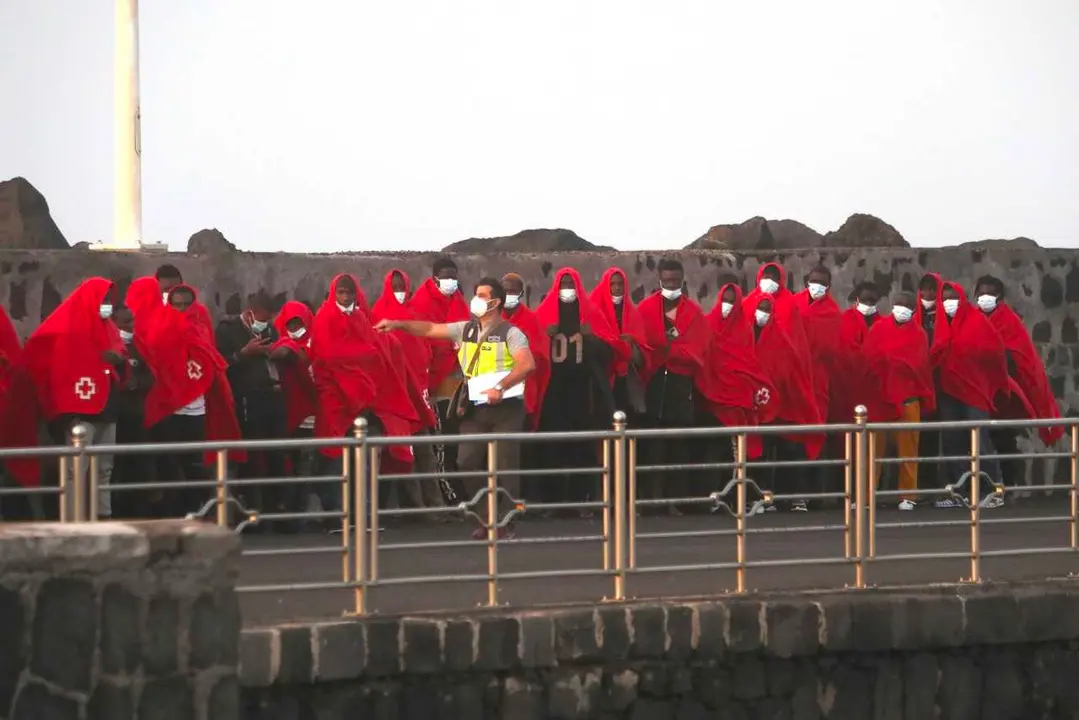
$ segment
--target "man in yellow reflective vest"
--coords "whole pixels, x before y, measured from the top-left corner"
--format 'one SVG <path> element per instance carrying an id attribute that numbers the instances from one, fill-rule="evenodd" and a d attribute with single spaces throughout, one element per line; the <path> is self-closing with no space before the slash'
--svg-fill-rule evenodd
<path id="1" fill-rule="evenodd" d="M 471 320 L 444 324 L 407 320 L 383 320 L 374 327 L 383 332 L 399 330 L 435 341 L 449 341 L 457 345 L 457 355 L 465 380 L 446 411 L 459 417 L 461 435 L 518 433 L 524 430 L 525 410 L 523 396 L 525 380 L 535 367 L 525 334 L 500 315 L 506 299 L 505 289 L 497 278 L 484 277 L 477 284 L 475 294 L 470 303 Z M 514 498 L 519 498 L 520 483 L 517 474 L 505 474 L 520 468 L 520 446 L 517 442 L 500 441 L 497 446 L 498 484 Z M 466 443 L 458 449 L 457 468 L 461 473 L 487 470 L 487 446 L 483 443 Z M 467 500 L 473 498 L 487 483 L 483 478 L 463 479 Z M 500 528 L 498 537 L 507 538 L 513 535 L 505 528 Z M 486 531 L 481 527 L 473 537 L 486 538 Z M 481 504 L 476 510 L 483 515 Z"/>

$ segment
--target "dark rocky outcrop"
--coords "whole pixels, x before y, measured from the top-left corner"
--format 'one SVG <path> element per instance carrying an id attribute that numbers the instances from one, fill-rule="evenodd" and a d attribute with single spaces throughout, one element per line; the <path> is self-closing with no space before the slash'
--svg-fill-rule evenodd
<path id="1" fill-rule="evenodd" d="M 36 249 L 45 250 L 68 249 L 70 245 L 53 220 L 46 199 L 30 182 L 20 176 L 0 183 L 0 249 Z"/>
<path id="2" fill-rule="evenodd" d="M 217 228 L 200 230 L 190 237 L 187 248 L 188 253 L 196 255 L 218 255 L 237 252 L 236 246 L 225 238 L 223 234 Z"/>
<path id="3" fill-rule="evenodd" d="M 758 216 L 737 224 L 727 224 L 714 226 L 706 233 L 684 249 L 724 249 L 728 250 L 789 249 L 817 247 L 822 244 L 823 236 L 811 228 L 794 220 L 769 220 Z"/>
<path id="4" fill-rule="evenodd" d="M 823 245 L 829 247 L 848 247 L 852 248 L 885 247 L 911 247 L 895 227 L 874 216 L 860 213 L 855 213 L 848 218 L 840 228 L 825 235 Z"/>
<path id="5" fill-rule="evenodd" d="M 522 231 L 510 236 L 487 238 L 471 238 L 452 243 L 442 248 L 442 252 L 477 253 L 504 253 L 517 252 L 530 253 L 580 251 L 609 251 L 615 249 L 608 246 L 598 246 L 582 238 L 571 230 L 561 229 L 531 229 Z"/>
<path id="6" fill-rule="evenodd" d="M 988 239 L 963 243 L 958 246 L 959 248 L 981 250 L 1006 249 L 1025 250 L 1035 250 L 1041 247 L 1035 240 L 1025 237 L 1018 237 L 1010 239 Z"/>

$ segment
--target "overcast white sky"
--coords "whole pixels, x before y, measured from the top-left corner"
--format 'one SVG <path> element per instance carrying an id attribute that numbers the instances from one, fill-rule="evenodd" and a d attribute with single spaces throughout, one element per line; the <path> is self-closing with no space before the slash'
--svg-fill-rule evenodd
<path id="1" fill-rule="evenodd" d="M 464 237 L 508 234 L 530 227 L 570 227 L 589 240 L 628 249 L 684 246 L 712 225 L 757 216 L 798 219 L 823 232 L 838 226 L 852 211 L 871 212 L 894 224 L 914 245 L 941 245 L 988 237 L 1030 236 L 1047 245 L 1079 246 L 1079 0 L 398 0 L 141 0 L 144 221 L 146 239 L 182 248 L 193 231 L 215 225 L 244 250 L 317 250 L 432 249 Z M 108 0 L 0 0 L 0 178 L 24 175 L 45 194 L 69 241 L 107 239 L 112 231 L 112 3 Z"/>

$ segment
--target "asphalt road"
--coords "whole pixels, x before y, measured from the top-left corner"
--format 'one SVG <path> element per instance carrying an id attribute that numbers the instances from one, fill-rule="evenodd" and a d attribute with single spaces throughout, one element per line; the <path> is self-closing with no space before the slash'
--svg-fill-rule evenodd
<path id="1" fill-rule="evenodd" d="M 854 565 L 821 563 L 843 557 L 842 512 L 822 510 L 801 514 L 778 511 L 748 519 L 747 557 L 750 562 L 801 561 L 794 565 L 751 567 L 746 571 L 748 589 L 798 589 L 843 587 L 854 582 Z M 877 556 L 956 552 L 961 558 L 878 561 L 867 566 L 866 577 L 869 584 L 888 585 L 954 582 L 969 576 L 970 514 L 963 510 L 920 509 L 910 514 L 889 509 L 878 512 L 878 523 L 922 523 L 914 527 L 881 527 L 877 534 Z M 671 539 L 641 537 L 637 550 L 638 571 L 627 579 L 627 597 L 691 596 L 721 593 L 735 587 L 735 572 L 729 569 L 661 571 L 650 568 L 734 562 L 736 549 L 734 535 L 693 535 Z M 468 540 L 472 525 L 457 522 L 443 525 L 405 524 L 387 527 L 381 534 L 380 577 L 386 581 L 423 577 L 486 574 L 487 560 L 486 544 Z M 341 578 L 340 535 L 299 534 L 245 536 L 240 586 L 339 582 Z M 602 569 L 602 551 L 599 539 L 571 541 L 566 538 L 600 535 L 602 526 L 598 519 L 531 520 L 518 525 L 518 540 L 499 544 L 499 572 L 513 573 Z M 1007 507 L 983 513 L 982 550 L 987 552 L 1028 548 L 1067 548 L 1071 540 L 1066 501 Z M 254 626 L 305 619 L 339 617 L 353 609 L 353 592 L 348 589 L 298 590 L 242 593 L 241 599 L 245 625 Z M 369 611 L 388 613 L 468 609 L 486 600 L 486 581 L 477 580 L 430 583 L 390 584 L 369 589 Z M 612 592 L 611 578 L 566 576 L 500 581 L 499 601 L 512 607 L 597 600 Z M 1079 553 L 1041 553 L 983 558 L 982 576 L 994 580 L 1019 580 L 1062 576 L 1079 571 Z M 734 519 L 720 515 L 641 518 L 638 533 L 733 531 Z M 432 543 L 437 547 L 389 549 L 390 544 Z M 285 549 L 301 551 L 284 556 L 250 555 L 254 553 Z"/>

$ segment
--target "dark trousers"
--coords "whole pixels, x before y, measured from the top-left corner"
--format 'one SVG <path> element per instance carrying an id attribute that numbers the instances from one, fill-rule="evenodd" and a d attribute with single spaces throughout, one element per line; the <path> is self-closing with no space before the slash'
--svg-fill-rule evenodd
<path id="1" fill-rule="evenodd" d="M 337 482 L 319 483 L 317 492 L 323 510 L 329 512 L 340 511 L 342 507 L 341 484 Z M 323 457 L 321 474 L 328 476 L 341 476 L 343 472 L 344 460 L 342 454 L 335 457 Z M 384 428 L 377 416 L 365 412 L 364 416 L 368 419 L 368 437 L 378 437 L 384 435 Z M 350 497 L 354 497 L 354 488 L 351 481 L 349 485 Z M 367 496 L 368 507 L 366 511 L 370 512 L 370 492 Z M 350 476 L 355 479 L 355 468 Z"/>
<path id="2" fill-rule="evenodd" d="M 121 486 L 125 484 L 140 484 L 157 480 L 154 455 L 142 454 L 118 454 L 115 458 L 111 482 L 115 486 Z M 143 491 L 129 492 L 121 490 L 113 493 L 113 518 L 134 518 L 147 516 L 155 500 L 160 500 L 161 491 Z M 116 439 L 118 445 L 144 444 L 151 441 L 150 430 L 144 427 L 144 419 L 142 415 L 120 414 L 117 421 Z"/>
<path id="3" fill-rule="evenodd" d="M 435 467 L 437 472 L 442 473 L 455 472 L 457 468 L 458 447 L 454 444 L 441 443 L 433 445 L 435 456 Z M 434 431 L 440 435 L 454 435 L 460 433 L 459 425 L 460 421 L 456 418 L 447 418 L 450 400 L 441 400 L 436 402 L 436 416 L 438 424 Z M 447 493 L 444 489 L 447 502 L 459 502 L 462 498 L 464 491 L 460 479 L 452 478 L 447 480 L 445 487 L 451 492 Z"/>
<path id="4" fill-rule="evenodd" d="M 200 452 L 163 453 L 157 457 L 157 475 L 159 481 L 173 484 L 205 480 L 209 478 Z M 205 416 L 171 415 L 150 429 L 151 436 L 155 442 L 171 443 L 198 442 L 205 440 Z M 176 487 L 164 490 L 153 514 L 167 518 L 182 518 L 188 513 L 197 511 L 212 494 L 205 488 Z"/>
<path id="5" fill-rule="evenodd" d="M 986 411 L 972 407 L 943 392 L 938 392 L 938 411 L 940 420 L 947 422 L 986 420 L 990 417 Z M 970 429 L 943 431 L 943 450 L 945 455 L 950 456 L 970 455 L 971 451 L 971 430 Z M 970 460 L 948 462 L 948 483 L 955 483 L 966 473 L 970 472 Z M 979 432 L 980 455 L 995 455 L 994 445 L 987 428 L 981 428 Z M 982 460 L 980 466 L 993 482 L 1001 482 L 1000 463 L 995 460 Z M 985 495 L 987 488 L 984 481 L 981 486 L 981 496 Z M 971 484 L 972 480 L 967 483 L 967 489 Z M 970 491 L 965 489 L 964 495 Z"/>
<path id="6" fill-rule="evenodd" d="M 686 426 L 670 424 L 663 420 L 653 418 L 648 422 L 649 427 L 671 430 L 670 437 L 641 440 L 638 455 L 638 466 L 682 465 L 696 462 L 694 441 L 677 435 Z M 690 472 L 682 470 L 638 471 L 638 498 L 651 500 L 680 498 L 689 497 L 693 478 Z"/>
<path id="7" fill-rule="evenodd" d="M 280 391 L 262 391 L 250 393 L 237 398 L 236 407 L 242 433 L 244 440 L 274 440 L 285 439 L 288 435 L 285 397 Z M 301 509 L 298 500 L 299 495 L 295 485 L 272 484 L 263 486 L 246 486 L 242 494 L 250 500 L 250 505 L 266 513 L 297 511 Z M 248 453 L 248 461 L 239 467 L 239 476 L 243 479 L 274 478 L 285 477 L 287 452 L 283 450 L 263 450 Z"/>
<path id="8" fill-rule="evenodd" d="M 751 465 L 748 473 L 762 488 L 781 495 L 797 496 L 814 492 L 814 485 L 816 478 L 816 468 L 791 466 L 785 467 L 767 467 L 754 470 Z M 763 439 L 763 447 L 762 460 L 768 462 L 784 462 L 803 461 L 807 459 L 804 445 L 793 441 L 779 435 L 765 435 Z"/>
<path id="9" fill-rule="evenodd" d="M 1000 428 L 989 431 L 989 437 L 998 455 L 1019 455 L 1018 439 L 1021 431 L 1017 428 Z M 1022 486 L 1025 482 L 1025 463 L 1023 459 L 1009 458 L 999 462 L 1002 475 L 999 480 L 1009 486 Z"/>
<path id="10" fill-rule="evenodd" d="M 485 434 L 520 433 L 524 427 L 525 413 L 524 402 L 519 399 L 509 399 L 495 405 L 477 406 L 460 422 L 460 434 Z M 502 440 L 497 443 L 496 467 L 498 472 L 497 485 L 503 488 L 514 498 L 520 498 L 520 479 L 516 472 L 520 467 L 520 443 Z M 486 443 L 463 443 L 457 450 L 456 460 L 459 471 L 482 471 L 488 468 L 488 447 Z M 480 477 L 463 479 L 464 500 L 472 499 L 479 490 L 487 485 L 487 479 Z M 511 506 L 503 498 L 499 503 L 503 513 Z M 486 506 L 482 503 L 474 510 L 482 516 Z"/>

